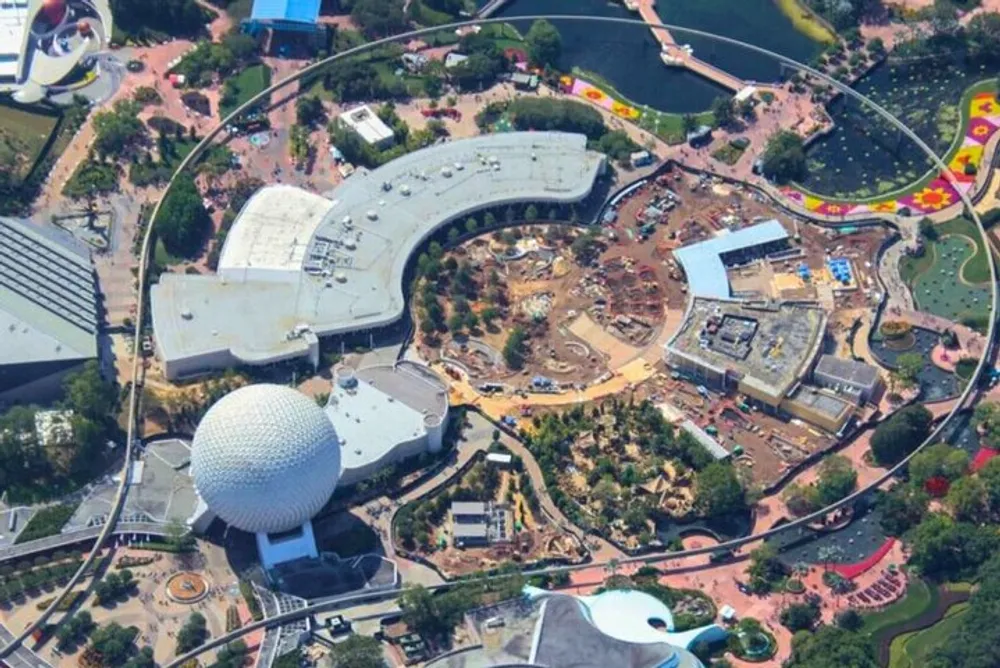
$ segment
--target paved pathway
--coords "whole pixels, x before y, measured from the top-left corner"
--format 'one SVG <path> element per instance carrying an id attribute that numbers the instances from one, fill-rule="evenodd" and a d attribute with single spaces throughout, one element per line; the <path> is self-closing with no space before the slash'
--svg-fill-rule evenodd
<path id="1" fill-rule="evenodd" d="M 5 664 L 10 668 L 51 668 L 51 665 L 36 654 L 30 649 L 22 644 L 10 655 L 5 658 L 0 664 Z M 5 646 L 13 640 L 15 636 L 4 625 L 0 624 L 0 646 Z"/>

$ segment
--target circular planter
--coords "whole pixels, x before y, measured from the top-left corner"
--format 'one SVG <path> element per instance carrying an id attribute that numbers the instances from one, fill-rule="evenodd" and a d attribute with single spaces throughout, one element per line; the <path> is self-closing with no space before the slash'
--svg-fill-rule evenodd
<path id="1" fill-rule="evenodd" d="M 166 593 L 169 599 L 177 603 L 186 604 L 193 604 L 205 598 L 208 593 L 208 584 L 205 578 L 195 573 L 188 571 L 184 571 L 175 574 L 166 581 Z"/>

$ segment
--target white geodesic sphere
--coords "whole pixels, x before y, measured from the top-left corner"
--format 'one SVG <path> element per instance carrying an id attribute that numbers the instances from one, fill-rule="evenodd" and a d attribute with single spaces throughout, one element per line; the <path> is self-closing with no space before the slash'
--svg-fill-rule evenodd
<path id="1" fill-rule="evenodd" d="M 330 420 L 313 399 L 289 387 L 270 384 L 256 384 L 241 388 L 225 396 L 211 407 L 198 426 L 192 443 L 191 468 L 196 489 L 211 511 L 231 526 L 252 533 L 273 533 L 291 530 L 313 517 L 327 502 L 335 489 L 341 470 L 339 439 Z"/>

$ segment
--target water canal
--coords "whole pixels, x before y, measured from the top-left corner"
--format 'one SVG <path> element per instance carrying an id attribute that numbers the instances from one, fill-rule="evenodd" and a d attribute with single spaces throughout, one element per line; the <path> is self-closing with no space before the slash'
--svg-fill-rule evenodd
<path id="1" fill-rule="evenodd" d="M 646 26 L 564 22 L 556 22 L 563 39 L 563 69 L 575 67 L 596 73 L 611 83 L 630 100 L 667 112 L 682 113 L 705 111 L 713 99 L 727 92 L 699 76 L 684 70 L 666 67 L 659 58 L 659 46 Z M 658 0 L 657 11 L 665 22 L 712 32 L 760 45 L 796 59 L 808 61 L 821 49 L 821 44 L 796 31 L 772 0 Z M 772 81 L 780 77 L 780 65 L 769 57 L 749 52 L 743 48 L 678 34 L 674 36 L 680 44 L 690 44 L 698 57 L 747 80 Z M 560 14 L 639 18 L 619 4 L 600 0 L 512 0 L 496 16 L 510 18 L 533 14 Z M 530 26 L 527 22 L 511 22 L 524 32 Z"/>

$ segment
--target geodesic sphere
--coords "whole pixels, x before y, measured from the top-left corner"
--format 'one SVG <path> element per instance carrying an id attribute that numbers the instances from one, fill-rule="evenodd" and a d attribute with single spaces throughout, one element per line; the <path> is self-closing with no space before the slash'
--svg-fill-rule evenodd
<path id="1" fill-rule="evenodd" d="M 289 387 L 270 384 L 256 384 L 241 388 L 225 396 L 210 408 L 197 428 L 192 445 L 191 466 L 195 487 L 209 508 L 230 526 L 252 533 L 273 533 L 291 530 L 312 518 L 325 504 L 333 493 L 341 472 L 340 444 L 333 425 L 313 399 Z"/>

